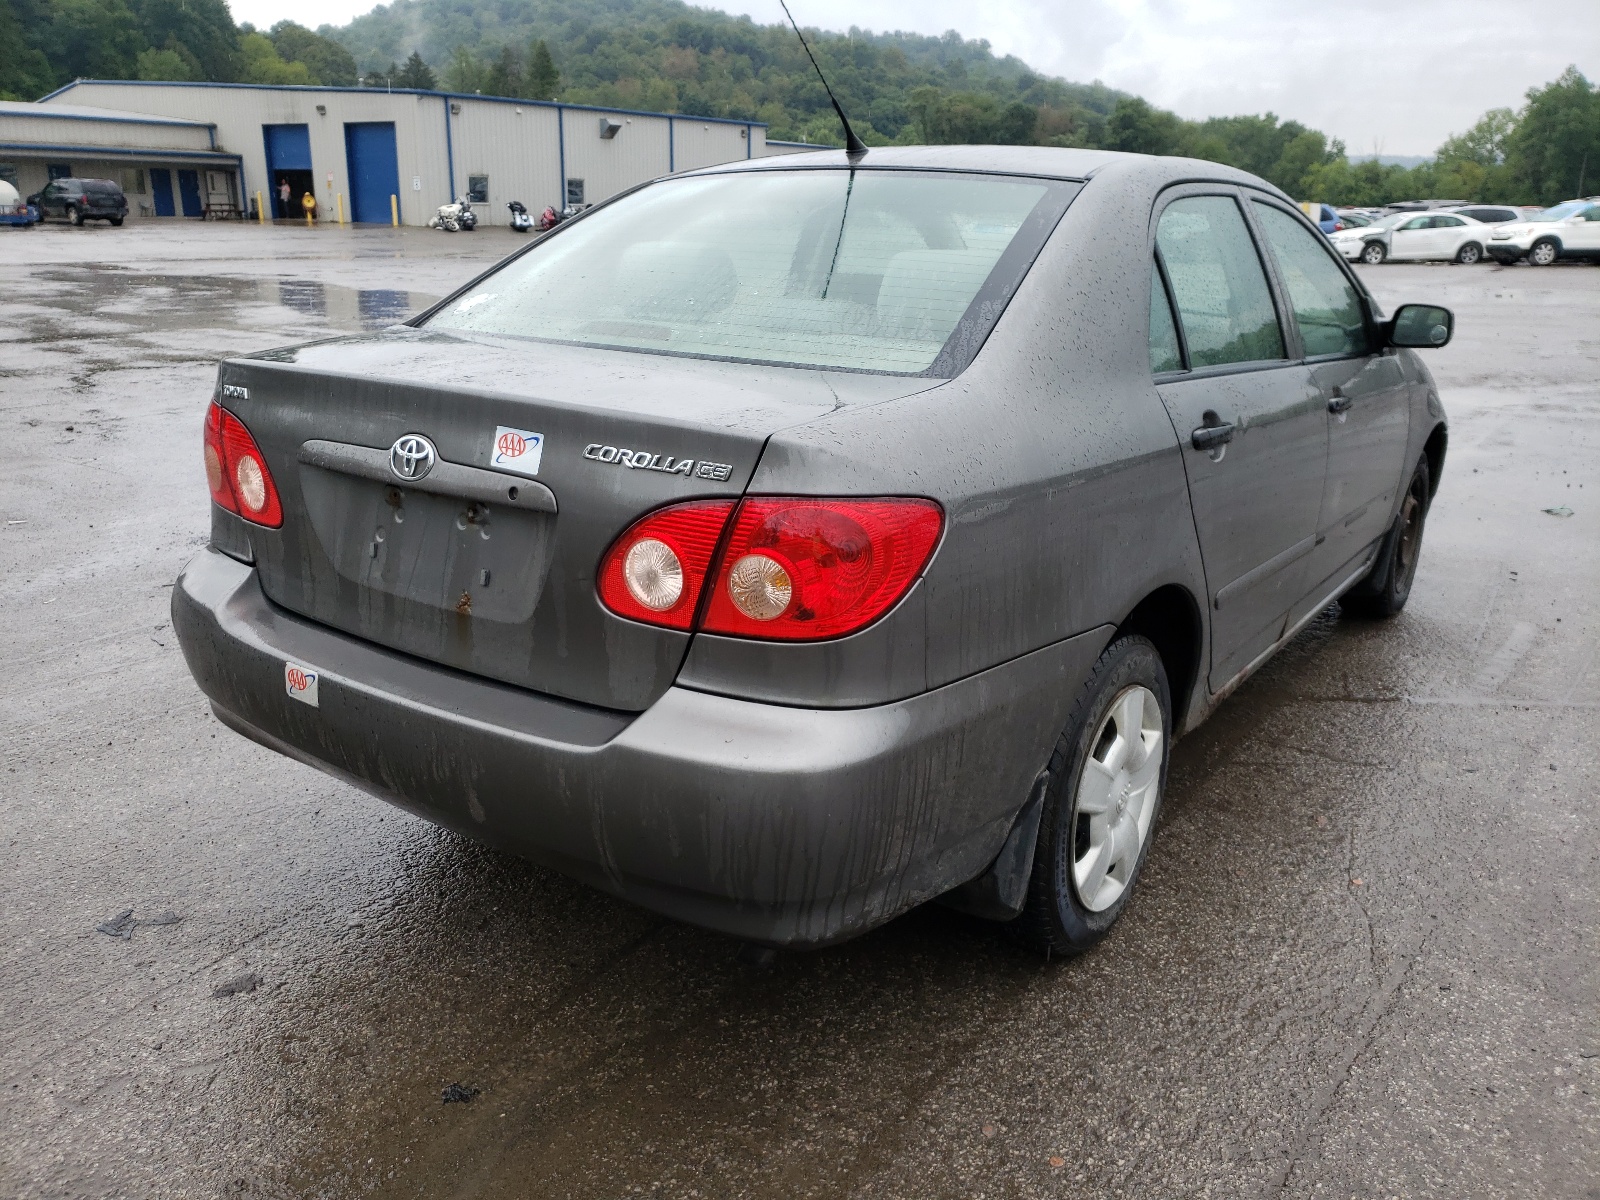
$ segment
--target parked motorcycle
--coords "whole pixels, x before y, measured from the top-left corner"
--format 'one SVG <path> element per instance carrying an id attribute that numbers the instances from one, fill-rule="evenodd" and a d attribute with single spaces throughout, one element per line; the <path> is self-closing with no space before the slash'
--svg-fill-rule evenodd
<path id="1" fill-rule="evenodd" d="M 543 232 L 552 229 L 563 220 L 565 214 L 559 211 L 552 206 L 547 206 L 540 215 L 535 227 L 539 231 Z"/>
<path id="2" fill-rule="evenodd" d="M 521 233 L 531 230 L 535 223 L 523 203 L 513 200 L 507 206 L 511 213 L 510 227 L 513 231 Z"/>
<path id="3" fill-rule="evenodd" d="M 434 216 L 429 220 L 428 225 L 446 232 L 471 231 L 476 228 L 477 219 L 467 199 L 461 198 L 452 203 L 441 205 Z"/>

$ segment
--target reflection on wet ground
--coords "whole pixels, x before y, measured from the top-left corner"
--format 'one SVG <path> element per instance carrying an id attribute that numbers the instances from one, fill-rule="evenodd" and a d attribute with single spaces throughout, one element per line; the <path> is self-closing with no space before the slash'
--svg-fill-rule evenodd
<path id="1" fill-rule="evenodd" d="M 1600 975 L 1591 934 L 1600 918 L 1600 503 L 1600 395 L 1591 370 L 1600 299 L 1593 273 L 1387 266 L 1367 274 L 1385 303 L 1436 298 L 1457 308 L 1457 342 L 1431 359 L 1453 421 L 1450 453 L 1410 607 L 1393 623 L 1362 624 L 1331 609 L 1175 751 L 1163 817 L 1136 903 L 1102 949 L 1074 962 L 1039 963 L 986 924 L 929 906 L 849 944 L 752 971 L 725 940 L 662 920 L 420 822 L 220 729 L 190 682 L 167 625 L 171 579 L 207 536 L 198 424 L 221 355 L 390 322 L 478 271 L 465 238 L 275 241 L 270 232 L 221 230 L 187 274 L 181 245 L 141 234 L 150 253 L 113 269 L 63 262 L 0 267 L 8 301 L 0 341 L 0 978 L 0 1194 L 36 1196 L 1165 1197 L 1591 1197 L 1600 1171 Z"/>

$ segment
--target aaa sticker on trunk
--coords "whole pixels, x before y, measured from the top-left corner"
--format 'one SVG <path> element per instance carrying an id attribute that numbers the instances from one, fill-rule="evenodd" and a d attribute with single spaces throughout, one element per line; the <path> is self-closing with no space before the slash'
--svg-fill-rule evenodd
<path id="1" fill-rule="evenodd" d="M 285 662 L 285 679 L 287 695 L 313 707 L 319 707 L 318 690 L 319 672 L 314 669 L 291 662 Z"/>
<path id="2" fill-rule="evenodd" d="M 537 475 L 542 458 L 543 434 L 499 426 L 495 432 L 490 455 L 490 465 L 495 468 L 530 476 Z"/>

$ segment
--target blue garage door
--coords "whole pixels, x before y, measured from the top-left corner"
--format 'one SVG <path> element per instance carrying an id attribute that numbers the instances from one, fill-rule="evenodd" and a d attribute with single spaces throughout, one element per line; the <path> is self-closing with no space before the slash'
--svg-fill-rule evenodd
<path id="1" fill-rule="evenodd" d="M 149 175 L 153 199 L 155 215 L 163 217 L 170 217 L 176 215 L 170 170 L 163 168 L 156 168 L 151 170 Z"/>
<path id="2" fill-rule="evenodd" d="M 270 173 L 282 170 L 312 170 L 308 125 L 303 124 L 263 125 L 267 164 Z"/>
<path id="3" fill-rule="evenodd" d="M 399 194 L 395 125 L 391 122 L 345 123 L 345 134 L 348 171 L 352 194 L 352 217 L 355 222 L 388 223 L 391 218 L 390 198 Z"/>
<path id="4" fill-rule="evenodd" d="M 182 213 L 186 217 L 202 217 L 204 213 L 197 170 L 178 169 L 178 176 Z"/>

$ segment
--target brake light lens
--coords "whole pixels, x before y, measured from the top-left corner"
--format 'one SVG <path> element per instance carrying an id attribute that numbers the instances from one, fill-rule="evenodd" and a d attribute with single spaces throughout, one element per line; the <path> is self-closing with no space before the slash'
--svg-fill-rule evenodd
<path id="1" fill-rule="evenodd" d="M 702 590 L 719 541 L 736 504 L 733 500 L 692 502 L 661 509 L 635 522 L 610 548 L 600 564 L 598 588 L 603 603 L 616 614 L 653 625 L 682 630 L 692 629 Z"/>
<path id="2" fill-rule="evenodd" d="M 203 452 L 207 483 L 213 500 L 223 508 L 254 523 L 272 528 L 282 526 L 282 508 L 280 499 L 263 455 L 245 426 L 232 414 L 213 401 L 205 423 Z"/>
<path id="3" fill-rule="evenodd" d="M 908 591 L 927 563 L 942 531 L 943 510 L 933 501 L 915 498 L 829 499 L 759 497 L 744 500 L 721 560 L 717 587 L 709 598 L 703 628 L 709 632 L 776 640 L 818 640 L 851 634 L 878 619 Z"/>
<path id="4" fill-rule="evenodd" d="M 693 502 L 661 510 L 636 522 L 609 550 L 601 565 L 599 589 L 602 600 L 616 614 L 654 625 L 769 640 L 806 641 L 840 637 L 870 625 L 902 598 L 924 569 L 942 533 L 943 511 L 934 501 L 918 498 L 833 499 L 756 497 L 738 502 Z M 696 626 L 695 612 L 703 606 L 704 615 Z"/>

